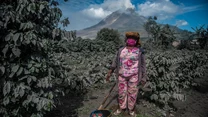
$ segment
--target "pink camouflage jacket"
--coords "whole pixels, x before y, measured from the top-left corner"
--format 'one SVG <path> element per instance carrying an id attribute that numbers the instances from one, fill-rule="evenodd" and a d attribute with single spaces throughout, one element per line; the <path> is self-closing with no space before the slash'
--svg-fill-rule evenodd
<path id="1" fill-rule="evenodd" d="M 141 80 L 146 82 L 147 78 L 146 69 L 146 64 L 145 59 L 144 52 L 142 48 L 138 47 L 139 49 L 139 55 L 138 59 L 139 63 L 138 68 L 138 79 L 140 83 Z M 119 67 L 119 63 L 120 59 L 119 61 L 120 56 L 119 58 L 121 51 L 126 47 L 121 47 L 117 52 L 114 58 L 111 66 L 111 70 L 114 71 L 115 71 L 116 75 L 117 79 L 118 78 L 119 70 L 118 71 Z"/>

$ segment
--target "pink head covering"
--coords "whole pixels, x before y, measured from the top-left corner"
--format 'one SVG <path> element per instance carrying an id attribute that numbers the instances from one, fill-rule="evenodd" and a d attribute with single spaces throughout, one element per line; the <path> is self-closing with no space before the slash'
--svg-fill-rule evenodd
<path id="1" fill-rule="evenodd" d="M 135 46 L 136 44 L 136 40 L 132 38 L 127 38 L 127 42 L 126 40 L 127 45 L 131 46 Z"/>

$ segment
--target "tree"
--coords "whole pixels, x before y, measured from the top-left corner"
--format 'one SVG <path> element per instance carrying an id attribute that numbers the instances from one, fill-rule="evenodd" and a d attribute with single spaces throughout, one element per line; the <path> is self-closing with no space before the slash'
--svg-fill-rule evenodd
<path id="1" fill-rule="evenodd" d="M 195 30 L 192 26 L 192 28 L 195 32 L 194 36 L 195 35 L 197 39 L 197 41 L 198 41 L 201 48 L 202 49 L 204 49 L 208 42 L 208 25 L 206 29 L 205 29 L 203 24 L 200 28 L 196 27 Z"/>
<path id="2" fill-rule="evenodd" d="M 58 3 L 53 0 L 2 0 L 0 6 L 0 82 L 0 116 L 6 116 L 4 117 L 13 116 L 24 117 L 33 116 L 42 116 L 46 111 L 50 111 L 54 106 L 54 100 L 56 97 L 57 93 L 62 92 L 59 88 L 59 84 L 63 82 L 67 75 L 65 71 L 68 70 L 60 65 L 61 62 L 59 57 L 55 56 L 54 50 L 58 49 L 57 48 L 57 43 L 62 40 L 57 32 L 54 37 L 52 36 L 60 21 L 62 14 L 61 10 L 57 7 Z M 66 18 L 62 22 L 65 26 L 69 23 Z"/>
<path id="3" fill-rule="evenodd" d="M 114 46 L 114 47 L 111 47 L 113 48 L 116 47 L 114 48 L 118 48 L 120 46 L 121 42 L 120 38 L 118 37 L 120 36 L 118 32 L 119 31 L 117 31 L 113 29 L 104 28 L 99 31 L 98 32 L 96 38 L 98 40 L 102 40 L 103 41 L 112 43 Z"/>
<path id="4" fill-rule="evenodd" d="M 152 17 L 149 17 L 147 21 L 144 25 L 145 30 L 149 33 L 148 34 L 149 36 L 150 34 L 153 39 L 153 42 L 159 46 L 164 46 L 164 48 L 167 48 L 170 43 L 172 43 L 175 38 L 174 33 L 173 29 L 172 31 L 169 25 L 168 24 L 164 25 L 158 24 L 156 22 L 157 18 L 155 15 L 152 19 Z"/>
<path id="5" fill-rule="evenodd" d="M 159 39 L 162 46 L 163 44 L 164 48 L 166 48 L 174 41 L 176 37 L 174 36 L 174 32 L 171 30 L 169 25 L 167 23 L 166 25 L 162 27 L 160 34 L 159 32 L 160 36 L 159 34 Z"/>
<path id="6" fill-rule="evenodd" d="M 150 16 L 147 21 L 148 22 L 145 22 L 143 26 L 147 32 L 148 34 L 148 38 L 149 36 L 154 37 L 153 33 L 156 31 L 152 29 L 156 29 L 158 27 L 156 22 L 157 18 L 155 15 L 153 18 Z M 153 41 L 155 41 L 154 39 Z"/>
<path id="7" fill-rule="evenodd" d="M 193 33 L 187 30 L 183 30 L 181 33 L 181 40 L 190 40 L 190 38 L 192 34 Z"/>

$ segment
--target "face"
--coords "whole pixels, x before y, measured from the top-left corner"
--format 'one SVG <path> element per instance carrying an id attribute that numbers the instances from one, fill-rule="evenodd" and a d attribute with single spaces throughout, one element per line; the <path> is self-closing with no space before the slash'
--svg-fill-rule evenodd
<path id="1" fill-rule="evenodd" d="M 137 40 L 133 38 L 127 38 L 126 43 L 128 46 L 136 46 Z"/>

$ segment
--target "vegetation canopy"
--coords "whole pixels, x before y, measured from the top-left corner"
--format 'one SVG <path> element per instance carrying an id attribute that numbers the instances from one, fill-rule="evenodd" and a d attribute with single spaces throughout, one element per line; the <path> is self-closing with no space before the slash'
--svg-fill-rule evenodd
<path id="1" fill-rule="evenodd" d="M 21 117 L 26 116 L 42 116 L 46 111 L 50 111 L 55 105 L 54 100 L 61 91 L 59 85 L 64 82 L 68 78 L 66 72 L 67 68 L 63 67 L 61 61 L 60 57 L 55 56 L 55 50 L 57 50 L 57 42 L 62 40 L 58 35 L 58 33 L 56 37 L 52 37 L 53 33 L 60 21 L 62 14 L 61 10 L 57 7 L 58 3 L 54 1 L 46 0 L 14 0 L 16 1 L 8 0 L 2 0 L 0 6 L 0 55 L 0 78 L 1 82 L 0 87 L 1 91 L 0 100 L 1 103 L 0 108 L 0 113 L 5 116 L 17 116 Z M 67 18 L 62 21 L 63 25 L 68 25 Z"/>

